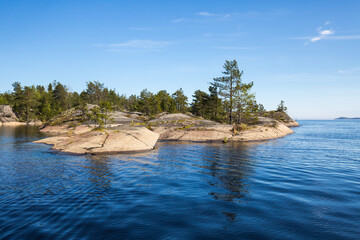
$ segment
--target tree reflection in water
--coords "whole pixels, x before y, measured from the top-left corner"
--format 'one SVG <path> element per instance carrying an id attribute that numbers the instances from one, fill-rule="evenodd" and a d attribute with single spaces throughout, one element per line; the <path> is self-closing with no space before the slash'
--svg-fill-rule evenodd
<path id="1" fill-rule="evenodd" d="M 211 151 L 210 155 L 203 158 L 204 167 L 210 171 L 209 173 L 213 178 L 209 182 L 210 185 L 214 186 L 214 190 L 209 193 L 213 197 L 218 200 L 229 201 L 243 202 L 241 199 L 245 197 L 248 193 L 248 179 L 253 170 L 252 165 L 254 164 L 249 156 L 249 151 L 253 148 L 254 144 L 234 143 L 225 145 L 211 146 Z"/>
<path id="2" fill-rule="evenodd" d="M 111 180 L 112 174 L 110 166 L 111 165 L 111 161 L 108 157 L 104 156 L 96 156 L 86 155 L 87 164 L 84 164 L 83 167 L 89 173 L 88 178 L 90 184 L 92 185 L 91 190 L 89 193 L 92 197 L 99 199 L 103 198 L 108 192 L 111 187 Z"/>

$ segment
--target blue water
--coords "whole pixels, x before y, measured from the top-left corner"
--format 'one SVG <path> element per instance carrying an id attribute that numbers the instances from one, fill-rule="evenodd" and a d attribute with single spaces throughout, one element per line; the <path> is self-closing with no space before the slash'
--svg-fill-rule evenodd
<path id="1" fill-rule="evenodd" d="M 34 128 L 0 128 L 0 239 L 194 239 L 360 239 L 360 120 L 334 121 L 300 121 L 301 127 L 293 129 L 296 133 L 280 139 L 250 144 L 207 144 L 159 143 L 157 149 L 149 153 L 109 156 L 72 156 L 54 153 L 45 145 L 31 143 L 43 136 Z"/>

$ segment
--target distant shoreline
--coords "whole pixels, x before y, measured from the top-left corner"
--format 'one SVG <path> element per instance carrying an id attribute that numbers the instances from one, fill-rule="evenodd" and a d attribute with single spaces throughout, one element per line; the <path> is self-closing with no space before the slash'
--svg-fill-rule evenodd
<path id="1" fill-rule="evenodd" d="M 349 120 L 360 119 L 360 117 L 352 117 L 354 118 L 346 117 L 340 117 L 335 119 L 336 120 Z"/>

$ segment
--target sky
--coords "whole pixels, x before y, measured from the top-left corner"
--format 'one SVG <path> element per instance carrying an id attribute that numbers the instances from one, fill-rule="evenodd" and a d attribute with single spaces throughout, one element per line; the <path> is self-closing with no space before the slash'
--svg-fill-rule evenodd
<path id="1" fill-rule="evenodd" d="M 107 87 L 125 95 L 138 94 L 144 89 L 154 92 L 164 89 L 172 93 L 181 87 L 190 99 L 196 89 L 206 91 L 213 78 L 222 76 L 224 60 L 237 60 L 240 70 L 244 71 L 243 82 L 254 82 L 253 90 L 259 103 L 263 104 L 267 110 L 275 109 L 281 100 L 285 100 L 289 115 L 296 119 L 330 119 L 341 116 L 360 117 L 360 0 L 327 1 L 295 1 L 184 1 L 105 1 L 78 0 L 64 1 L 33 1 L 0 0 L 0 92 L 12 90 L 12 83 L 17 81 L 25 85 L 44 85 L 56 80 L 66 85 L 73 91 L 80 91 L 86 88 L 86 82 L 95 80 L 104 83 Z"/>

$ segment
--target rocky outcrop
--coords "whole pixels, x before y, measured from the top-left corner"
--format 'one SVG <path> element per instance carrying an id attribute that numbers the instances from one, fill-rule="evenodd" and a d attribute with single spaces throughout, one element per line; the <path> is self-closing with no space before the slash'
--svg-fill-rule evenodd
<path id="1" fill-rule="evenodd" d="M 43 126 L 41 127 L 42 129 L 51 126 L 56 126 L 54 127 L 63 126 L 67 126 L 71 127 L 80 125 L 81 124 L 85 124 L 90 125 L 94 123 L 88 120 L 84 120 L 86 114 L 89 113 L 89 110 L 95 107 L 97 105 L 87 104 L 86 107 L 87 111 L 83 112 L 79 109 L 75 108 L 68 109 L 59 115 L 53 118 L 49 121 Z M 110 114 L 107 126 L 110 127 L 121 125 L 125 125 L 142 123 L 143 121 L 141 113 L 131 112 L 125 112 L 115 111 Z"/>
<path id="2" fill-rule="evenodd" d="M 12 109 L 9 105 L 0 105 L 0 126 L 16 126 L 25 124 L 27 123 L 22 123 L 18 121 L 16 116 Z"/>
<path id="3" fill-rule="evenodd" d="M 241 141 L 245 142 L 252 141 L 261 141 L 279 138 L 283 137 L 290 134 L 294 133 L 294 131 L 290 129 L 290 128 L 283 124 L 278 124 L 275 126 L 256 126 L 240 132 L 236 135 L 229 139 L 231 141 Z"/>
<path id="4" fill-rule="evenodd" d="M 78 134 L 74 134 L 71 136 L 59 136 L 51 137 L 35 141 L 35 143 L 43 143 L 53 145 L 52 149 L 57 150 L 61 152 L 75 154 L 111 154 L 124 153 L 148 151 L 154 149 L 156 143 L 158 139 L 159 135 L 145 128 L 135 128 L 133 129 L 123 130 L 89 131 Z"/>
<path id="5" fill-rule="evenodd" d="M 217 141 L 217 142 L 224 141 L 259 141 L 277 138 L 293 133 L 293 131 L 282 122 L 270 118 L 262 117 L 258 117 L 258 124 L 247 127 L 241 130 L 234 130 L 234 126 L 230 125 L 222 124 L 190 115 L 180 114 L 167 114 L 153 120 L 149 123 L 152 130 L 160 135 L 159 140 L 170 141 L 185 141 L 200 142 Z"/>
<path id="6" fill-rule="evenodd" d="M 8 105 L 0 105 L 0 126 L 11 126 L 30 125 L 39 125 L 43 124 L 39 121 L 23 122 L 18 121 L 18 120 L 15 114 L 12 110 L 12 108 Z"/>
<path id="7" fill-rule="evenodd" d="M 276 120 L 274 118 L 258 117 L 258 124 L 249 126 L 237 127 L 230 125 L 223 124 L 208 120 L 188 114 L 172 114 L 164 113 L 160 114 L 151 120 L 142 120 L 143 116 L 133 113 L 126 113 L 116 112 L 112 115 L 116 117 L 115 122 L 107 126 L 106 130 L 102 131 L 93 131 L 94 126 L 90 124 L 74 125 L 67 120 L 58 125 L 53 126 L 49 125 L 40 130 L 45 133 L 56 134 L 59 136 L 43 139 L 36 142 L 39 143 L 45 143 L 53 145 L 53 149 L 66 153 L 81 154 L 108 154 L 132 152 L 147 151 L 153 149 L 157 140 L 168 141 L 180 141 L 203 142 L 216 141 L 216 142 L 239 141 L 262 141 L 282 137 L 294 132 L 285 124 L 296 123 L 295 121 L 289 119 L 285 122 Z M 72 119 L 70 122 L 74 122 L 74 116 L 66 119 Z"/>
<path id="8" fill-rule="evenodd" d="M 273 119 L 283 124 L 288 127 L 297 127 L 301 125 L 298 123 L 290 117 L 287 113 L 279 111 L 266 111 L 268 112 L 259 113 L 258 116 L 259 120 L 261 118 Z"/>

